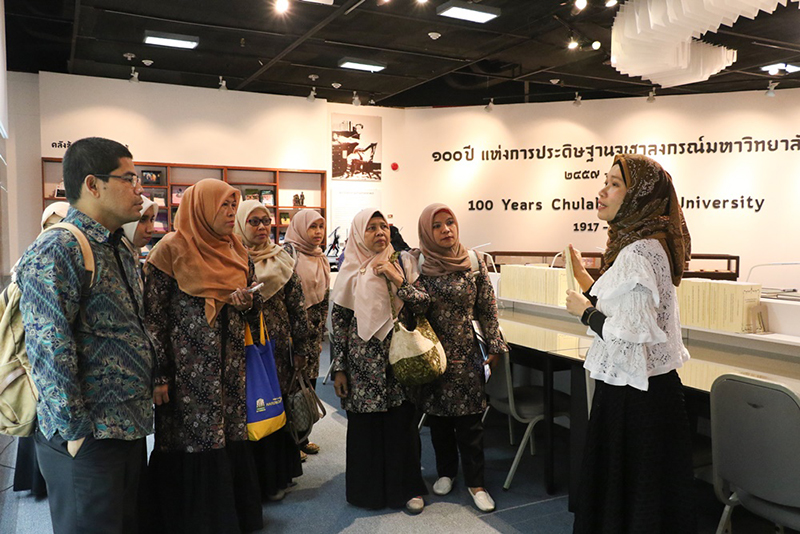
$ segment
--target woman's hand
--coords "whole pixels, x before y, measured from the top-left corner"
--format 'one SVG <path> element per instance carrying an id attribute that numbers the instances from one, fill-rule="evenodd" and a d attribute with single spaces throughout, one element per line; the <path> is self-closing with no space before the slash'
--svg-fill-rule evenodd
<path id="1" fill-rule="evenodd" d="M 587 291 L 595 281 L 593 279 L 585 267 L 580 251 L 574 248 L 571 243 L 568 248 L 570 252 L 572 263 L 574 276 L 583 291 Z"/>
<path id="2" fill-rule="evenodd" d="M 586 309 L 592 306 L 591 302 L 581 293 L 573 290 L 567 290 L 566 307 L 568 312 L 572 315 L 580 318 Z"/>
<path id="3" fill-rule="evenodd" d="M 493 371 L 499 360 L 499 355 L 495 354 L 489 354 L 487 358 L 485 363 L 487 363 Z"/>
<path id="4" fill-rule="evenodd" d="M 335 394 L 340 398 L 346 398 L 349 394 L 349 390 L 347 382 L 347 376 L 345 372 L 341 371 L 334 372 L 334 384 Z"/>
<path id="5" fill-rule="evenodd" d="M 239 312 L 245 312 L 251 309 L 253 305 L 253 294 L 246 288 L 240 288 L 231 294 L 231 303 Z M 255 283 L 249 287 L 255 287 Z"/>
<path id="6" fill-rule="evenodd" d="M 169 398 L 168 391 L 169 386 L 165 384 L 166 385 L 159 385 L 154 387 L 154 394 L 153 392 L 154 403 L 158 406 L 169 402 Z"/>
<path id="7" fill-rule="evenodd" d="M 402 285 L 404 279 L 394 264 L 388 261 L 383 260 L 376 262 L 373 268 L 373 273 L 377 276 L 383 275 L 398 288 Z"/>

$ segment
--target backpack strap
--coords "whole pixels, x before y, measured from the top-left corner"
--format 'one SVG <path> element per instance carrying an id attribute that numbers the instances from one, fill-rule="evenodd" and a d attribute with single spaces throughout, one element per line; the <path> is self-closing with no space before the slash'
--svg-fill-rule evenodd
<path id="1" fill-rule="evenodd" d="M 468 249 L 468 255 L 470 260 L 471 268 L 471 272 L 478 272 L 480 269 L 477 253 L 472 249 Z"/>
<path id="2" fill-rule="evenodd" d="M 85 272 L 85 277 L 83 282 L 84 292 L 92 288 L 96 280 L 96 266 L 93 252 L 89 241 L 84 232 L 72 223 L 62 221 L 47 228 L 41 233 L 59 228 L 69 231 L 76 238 L 81 249 Z"/>

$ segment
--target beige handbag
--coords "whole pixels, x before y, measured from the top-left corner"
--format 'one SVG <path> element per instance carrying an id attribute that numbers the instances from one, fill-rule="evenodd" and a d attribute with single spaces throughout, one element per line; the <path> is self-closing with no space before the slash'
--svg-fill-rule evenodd
<path id="1" fill-rule="evenodd" d="M 421 314 L 415 314 L 416 327 L 412 330 L 407 329 L 400 320 L 395 308 L 390 282 L 387 279 L 387 287 L 389 294 L 394 323 L 392 337 L 389 350 L 389 362 L 396 378 L 401 384 L 409 386 L 425 384 L 433 381 L 444 373 L 446 369 L 446 357 L 441 343 L 426 317 Z"/>

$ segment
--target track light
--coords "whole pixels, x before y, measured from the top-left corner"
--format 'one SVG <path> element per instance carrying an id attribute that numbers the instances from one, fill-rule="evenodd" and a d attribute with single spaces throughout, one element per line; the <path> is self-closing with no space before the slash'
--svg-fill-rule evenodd
<path id="1" fill-rule="evenodd" d="M 131 67 L 131 73 L 130 77 L 128 81 L 131 83 L 139 83 L 139 74 L 135 69 L 135 67 Z"/>
<path id="2" fill-rule="evenodd" d="M 306 97 L 309 102 L 311 102 L 315 101 L 316 96 L 316 92 L 315 87 L 312 87 L 312 88 L 308 96 Z"/>
<path id="3" fill-rule="evenodd" d="M 577 107 L 581 106 L 582 102 L 581 103 L 582 98 L 577 91 L 576 93 L 575 91 L 575 98 L 573 102 L 573 105 Z"/>
<path id="4" fill-rule="evenodd" d="M 219 76 L 219 85 L 218 90 L 222 91 L 226 91 L 228 90 L 226 80 L 224 80 L 223 76 Z"/>
<path id="5" fill-rule="evenodd" d="M 654 103 L 656 98 L 656 89 L 652 88 L 649 92 L 647 99 L 647 103 Z"/>
<path id="6" fill-rule="evenodd" d="M 288 11 L 289 7 L 289 0 L 276 0 L 275 4 L 275 8 L 276 12 L 281 13 L 285 13 Z"/>
<path id="7" fill-rule="evenodd" d="M 592 42 L 591 46 L 593 50 L 599 50 L 602 46 L 600 42 L 596 40 Z"/>
<path id="8" fill-rule="evenodd" d="M 355 106 L 360 106 L 361 104 L 361 102 L 357 94 L 357 91 L 353 91 L 353 95 L 352 104 Z"/>
<path id="9" fill-rule="evenodd" d="M 605 6 L 609 8 L 614 7 L 618 4 L 618 1 L 616 0 L 608 0 L 605 2 Z"/>
<path id="10" fill-rule="evenodd" d="M 578 48 L 579 44 L 573 34 L 570 34 L 570 36 L 567 47 L 570 50 L 574 50 Z"/>
<path id="11" fill-rule="evenodd" d="M 494 105 L 494 99 L 492 98 L 491 97 L 489 103 L 485 106 L 484 110 L 488 113 L 493 111 Z"/>
<path id="12" fill-rule="evenodd" d="M 575 0 L 574 6 L 579 12 L 587 7 L 587 0 Z"/>
<path id="13" fill-rule="evenodd" d="M 767 91 L 765 93 L 766 96 L 770 97 L 774 97 L 775 95 L 775 88 L 778 86 L 779 82 L 769 82 Z"/>

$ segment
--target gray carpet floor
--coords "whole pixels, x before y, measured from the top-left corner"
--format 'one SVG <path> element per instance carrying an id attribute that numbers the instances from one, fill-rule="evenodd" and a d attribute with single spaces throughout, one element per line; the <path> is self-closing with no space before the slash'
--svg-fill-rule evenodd
<path id="1" fill-rule="evenodd" d="M 263 510 L 265 527 L 262 532 L 294 534 L 363 533 L 488 533 L 569 534 L 572 530 L 572 515 L 567 509 L 566 485 L 568 477 L 567 464 L 568 430 L 558 427 L 556 431 L 556 481 L 559 491 L 553 495 L 546 494 L 542 481 L 543 464 L 541 456 L 524 455 L 509 492 L 501 489 L 517 447 L 509 445 L 507 420 L 502 414 L 492 413 L 487 417 L 485 438 L 487 487 L 498 505 L 494 513 L 481 513 L 473 506 L 462 479 L 458 478 L 451 494 L 441 497 L 432 494 L 425 498 L 427 506 L 421 515 L 412 516 L 401 510 L 367 511 L 348 505 L 345 500 L 345 450 L 346 418 L 333 392 L 332 382 L 322 386 L 320 378 L 317 389 L 329 413 L 315 428 L 311 438 L 323 449 L 318 455 L 310 456 L 304 466 L 304 474 L 283 501 L 265 504 Z M 37 499 L 24 492 L 12 493 L 13 469 L 16 456 L 16 440 L 0 434 L 0 534 L 43 534 L 51 531 L 47 499 Z M 710 484 L 698 481 L 696 490 L 701 534 L 714 533 L 722 508 L 715 498 Z M 765 534 L 773 532 L 769 524 L 743 510 L 736 510 L 734 526 L 736 534 Z M 423 476 L 430 488 L 436 479 L 435 464 L 428 428 L 421 431 Z M 323 353 L 322 372 L 328 368 L 327 350 Z M 519 440 L 524 428 L 520 425 L 515 430 Z"/>

